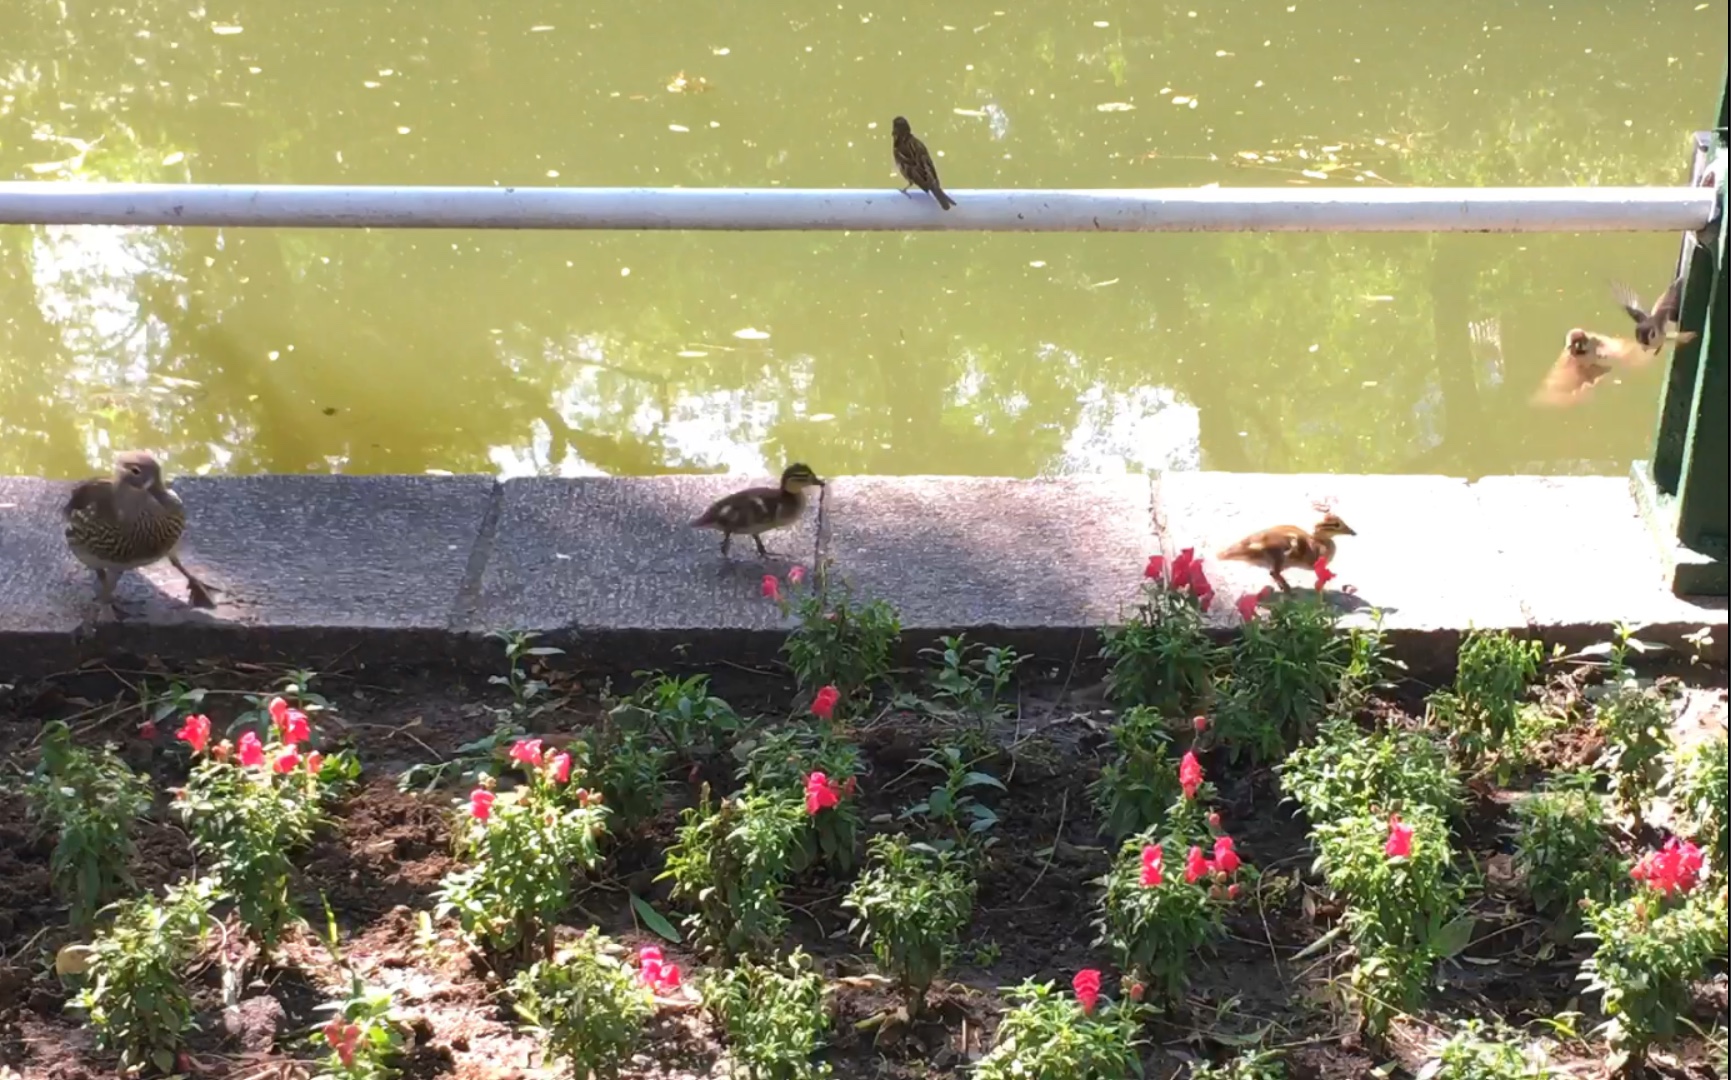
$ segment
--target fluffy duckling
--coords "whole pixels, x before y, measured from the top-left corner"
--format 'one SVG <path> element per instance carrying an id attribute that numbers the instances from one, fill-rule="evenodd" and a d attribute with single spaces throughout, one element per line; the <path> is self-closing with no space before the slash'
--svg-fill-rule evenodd
<path id="1" fill-rule="evenodd" d="M 1217 557 L 1221 559 L 1248 562 L 1268 569 L 1274 581 L 1284 591 L 1290 591 L 1290 586 L 1283 576 L 1283 570 L 1295 566 L 1313 570 L 1318 562 L 1332 562 L 1336 552 L 1335 537 L 1356 535 L 1355 531 L 1334 513 L 1330 512 L 1309 532 L 1299 527 L 1284 525 L 1264 530 L 1247 537 L 1221 551 Z"/>
<path id="2" fill-rule="evenodd" d="M 760 537 L 762 533 L 795 524 L 802 515 L 808 503 L 807 489 L 824 487 L 824 482 L 806 464 L 794 463 L 784 470 L 778 488 L 764 487 L 749 488 L 726 496 L 717 501 L 692 523 L 692 527 L 714 529 L 723 533 L 721 553 L 728 557 L 732 538 L 735 534 L 751 536 L 760 556 L 768 557 L 769 553 Z"/>

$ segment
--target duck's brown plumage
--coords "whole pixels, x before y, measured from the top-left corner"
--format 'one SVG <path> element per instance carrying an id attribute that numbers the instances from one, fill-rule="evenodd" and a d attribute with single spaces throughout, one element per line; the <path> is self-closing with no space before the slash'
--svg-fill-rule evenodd
<path id="1" fill-rule="evenodd" d="M 1217 557 L 1222 560 L 1247 562 L 1264 567 L 1283 591 L 1291 588 L 1282 575 L 1285 569 L 1295 567 L 1314 569 L 1318 562 L 1332 562 L 1336 553 L 1336 536 L 1357 534 L 1334 514 L 1327 514 L 1312 531 L 1287 524 L 1263 530 L 1248 536 L 1220 551 Z"/>
<path id="2" fill-rule="evenodd" d="M 796 463 L 784 470 L 779 487 L 752 487 L 725 496 L 714 503 L 692 522 L 693 527 L 714 529 L 723 533 L 721 552 L 727 555 L 734 535 L 746 535 L 752 538 L 760 555 L 767 556 L 768 552 L 761 538 L 762 533 L 792 525 L 802 516 L 809 502 L 806 490 L 811 487 L 822 487 L 823 483 L 808 466 Z"/>
<path id="3" fill-rule="evenodd" d="M 102 602 L 113 605 L 112 585 L 121 572 L 149 565 L 166 558 L 186 577 L 194 606 L 214 607 L 208 587 L 186 569 L 175 551 L 185 529 L 185 511 L 179 496 L 163 482 L 161 468 L 151 454 L 133 450 L 117 455 L 113 477 L 84 481 L 74 486 L 62 511 L 65 539 L 74 556 L 98 574 Z"/>

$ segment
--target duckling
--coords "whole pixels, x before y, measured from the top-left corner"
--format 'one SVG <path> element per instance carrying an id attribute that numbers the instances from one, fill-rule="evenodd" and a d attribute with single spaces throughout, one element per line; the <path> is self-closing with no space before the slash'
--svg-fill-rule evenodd
<path id="1" fill-rule="evenodd" d="M 824 482 L 806 464 L 794 463 L 783 471 L 779 488 L 761 487 L 749 488 L 723 497 L 710 506 L 703 514 L 691 523 L 693 527 L 714 529 L 722 532 L 721 553 L 728 557 L 732 538 L 735 534 L 751 536 L 761 557 L 768 557 L 769 553 L 760 537 L 762 533 L 795 524 L 802 515 L 808 503 L 807 489 L 824 487 Z"/>
<path id="2" fill-rule="evenodd" d="M 1574 328 L 1567 333 L 1564 349 L 1547 373 L 1543 382 L 1530 399 L 1534 405 L 1545 407 L 1563 407 L 1578 404 L 1585 399 L 1586 392 L 1617 367 L 1640 368 L 1657 355 L 1657 349 L 1649 351 L 1635 341 Z M 1657 344 L 1661 349 L 1665 338 L 1659 338 Z"/>
<path id="3" fill-rule="evenodd" d="M 1296 526 L 1282 525 L 1253 534 L 1222 550 L 1217 557 L 1222 560 L 1242 561 L 1266 567 L 1276 583 L 1283 591 L 1290 591 L 1290 586 L 1283 576 L 1284 569 L 1295 566 L 1313 570 L 1319 561 L 1333 562 L 1336 551 L 1335 537 L 1358 535 L 1342 519 L 1329 511 L 1310 532 Z"/>

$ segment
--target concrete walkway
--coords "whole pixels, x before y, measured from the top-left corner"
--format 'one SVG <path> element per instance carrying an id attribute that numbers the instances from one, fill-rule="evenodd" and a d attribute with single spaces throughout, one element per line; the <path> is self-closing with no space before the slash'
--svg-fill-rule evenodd
<path id="1" fill-rule="evenodd" d="M 184 582 L 166 563 L 125 577 L 120 594 L 134 616 L 81 637 L 75 632 L 94 607 L 95 579 L 64 548 L 58 511 L 70 485 L 27 478 L 0 478 L 0 674 L 63 669 L 92 656 L 121 653 L 333 664 L 445 661 L 496 666 L 499 646 L 481 640 L 490 628 L 551 632 L 593 662 L 627 667 L 684 657 L 761 660 L 775 653 L 787 624 L 759 592 L 762 575 L 826 559 L 864 595 L 893 603 L 914 638 L 959 630 L 1017 643 L 1066 662 L 1135 597 L 1148 554 L 1192 547 L 1207 555 L 1258 527 L 1314 522 L 1313 502 L 1326 501 L 1361 535 L 1343 539 L 1336 565 L 1340 603 L 1358 612 L 1380 608 L 1402 654 L 1421 668 L 1447 662 L 1467 627 L 1530 628 L 1573 647 L 1606 638 L 1617 622 L 1646 627 L 1641 637 L 1674 643 L 1705 626 L 1713 628 L 1712 658 L 1725 657 L 1725 601 L 1683 602 L 1663 589 L 1659 559 L 1623 478 L 1484 478 L 1171 473 L 1156 477 L 1082 477 L 1053 480 L 939 477 L 836 478 L 799 528 L 772 535 L 767 565 L 742 541 L 724 564 L 715 534 L 686 527 L 711 499 L 743 484 L 737 476 L 495 481 L 485 477 L 265 476 L 174 480 L 191 518 L 184 547 L 188 565 L 222 591 L 214 613 L 187 608 Z M 1232 600 L 1268 582 L 1254 567 L 1209 563 L 1221 600 L 1213 616 L 1224 631 L 1236 622 Z"/>

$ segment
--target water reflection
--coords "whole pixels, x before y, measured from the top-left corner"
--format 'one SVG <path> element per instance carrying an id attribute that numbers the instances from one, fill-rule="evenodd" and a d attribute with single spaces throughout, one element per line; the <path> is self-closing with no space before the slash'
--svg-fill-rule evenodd
<path id="1" fill-rule="evenodd" d="M 1673 237 L 1424 237 L 438 233 L 4 228 L 0 246 L 0 471 L 79 476 L 121 445 L 158 448 L 178 471 L 472 471 L 561 474 L 771 470 L 797 456 L 828 472 L 1033 474 L 1155 468 L 1457 472 L 1617 470 L 1648 446 L 1660 372 L 1637 373 L 1571 413 L 1535 415 L 1524 403 L 1571 325 L 1621 329 L 1605 280 L 1629 276 L 1653 292 L 1673 261 Z M 954 186 L 1060 186 L 1674 183 L 1718 93 L 1726 4 L 1576 6 L 1481 0 L 1442 7 L 1333 0 L 965 7 L 839 5 L 789 14 L 760 6 L 495 2 L 277 4 L 232 0 L 219 9 L 125 0 L 95 10 L 0 0 L 0 177 L 295 182 L 895 186 L 887 118 L 907 113 Z M 1639 79 L 1614 57 L 1642 57 Z"/>

